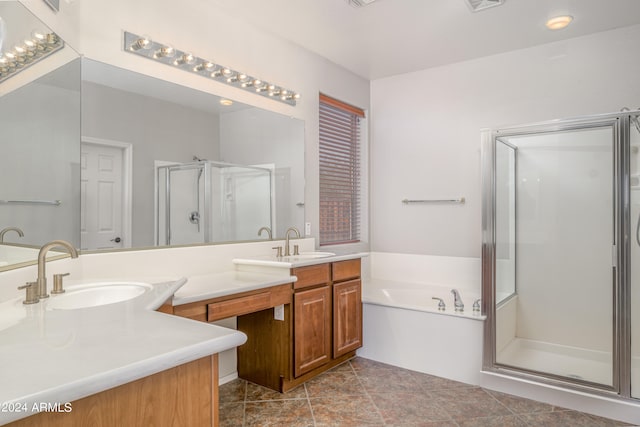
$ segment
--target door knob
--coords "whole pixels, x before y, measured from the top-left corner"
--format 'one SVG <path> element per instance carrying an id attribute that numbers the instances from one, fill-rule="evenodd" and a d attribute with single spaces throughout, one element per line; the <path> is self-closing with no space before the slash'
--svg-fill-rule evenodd
<path id="1" fill-rule="evenodd" d="M 116 243 L 120 243 L 121 242 L 121 238 L 119 237 L 114 237 L 116 238 L 109 240 Z"/>

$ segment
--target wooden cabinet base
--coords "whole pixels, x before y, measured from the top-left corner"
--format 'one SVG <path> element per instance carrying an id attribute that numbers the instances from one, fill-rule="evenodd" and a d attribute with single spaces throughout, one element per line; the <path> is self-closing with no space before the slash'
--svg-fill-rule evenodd
<path id="1" fill-rule="evenodd" d="M 9 424 L 12 427 L 34 427 L 38 426 L 57 427 L 72 427 L 153 426 L 218 426 L 218 359 L 216 354 L 152 375 L 76 401 L 72 402 L 72 411 L 67 413 L 40 413 Z"/>

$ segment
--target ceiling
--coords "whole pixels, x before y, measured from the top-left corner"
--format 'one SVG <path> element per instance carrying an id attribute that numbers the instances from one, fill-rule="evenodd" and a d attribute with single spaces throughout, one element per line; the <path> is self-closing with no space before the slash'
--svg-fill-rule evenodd
<path id="1" fill-rule="evenodd" d="M 505 0 L 503 5 L 473 13 L 464 0 L 379 0 L 360 8 L 351 7 L 346 0 L 209 0 L 209 4 L 220 8 L 230 15 L 243 20 L 303 47 L 365 78 L 372 80 L 571 38 L 640 23 L 640 0 Z M 547 19 L 560 14 L 571 14 L 575 19 L 568 28 L 551 32 L 543 25 Z"/>

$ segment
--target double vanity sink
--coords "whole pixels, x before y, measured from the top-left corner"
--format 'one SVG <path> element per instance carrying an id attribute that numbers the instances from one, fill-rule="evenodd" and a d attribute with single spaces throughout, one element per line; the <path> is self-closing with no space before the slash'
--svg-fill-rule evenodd
<path id="1" fill-rule="evenodd" d="M 61 294 L 54 294 L 34 304 L 23 304 L 25 293 L 0 303 L 0 353 L 4 362 L 0 365 L 0 376 L 7 387 L 0 387 L 0 403 L 13 402 L 30 408 L 43 402 L 72 402 L 141 380 L 186 363 L 192 363 L 231 348 L 239 347 L 248 340 L 244 332 L 211 325 L 207 319 L 177 315 L 178 308 L 193 306 L 216 298 L 226 300 L 221 306 L 226 307 L 236 295 L 253 294 L 250 298 L 258 298 L 269 289 L 286 289 L 287 301 L 291 301 L 296 280 L 292 273 L 316 265 L 360 258 L 362 254 L 341 256 L 328 252 L 302 250 L 300 254 L 283 257 L 260 255 L 227 259 L 225 270 L 190 275 L 188 279 L 152 279 L 142 276 L 128 275 L 134 280 L 69 280 Z M 0 425 L 32 415 L 33 411 L 26 412 L 0 413 Z M 201 362 L 217 368 L 218 363 Z M 171 307 L 171 311 L 162 310 L 167 306 Z"/>

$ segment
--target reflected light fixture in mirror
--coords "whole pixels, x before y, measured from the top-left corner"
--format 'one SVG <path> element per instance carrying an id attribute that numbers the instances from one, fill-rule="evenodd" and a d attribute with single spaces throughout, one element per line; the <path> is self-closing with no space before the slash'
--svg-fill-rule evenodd
<path id="1" fill-rule="evenodd" d="M 124 50 L 164 64 L 171 65 L 190 72 L 213 79 L 217 81 L 286 103 L 295 106 L 300 96 L 297 92 L 266 82 L 260 79 L 198 57 L 188 52 L 175 49 L 169 45 L 152 41 L 148 36 L 142 36 L 124 31 Z"/>
<path id="2" fill-rule="evenodd" d="M 22 43 L 16 45 L 13 49 L 0 52 L 0 82 L 12 76 L 64 47 L 64 42 L 54 33 L 45 33 L 34 29 L 30 36 L 26 37 Z"/>

